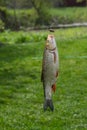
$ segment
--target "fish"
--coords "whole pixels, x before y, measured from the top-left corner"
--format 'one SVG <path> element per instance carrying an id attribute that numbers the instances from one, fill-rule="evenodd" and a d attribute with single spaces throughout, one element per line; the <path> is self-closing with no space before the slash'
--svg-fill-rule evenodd
<path id="1" fill-rule="evenodd" d="M 44 49 L 42 64 L 42 67 L 41 80 L 43 84 L 44 96 L 44 103 L 43 107 L 44 111 L 48 109 L 49 107 L 51 111 L 54 111 L 54 107 L 52 99 L 52 92 L 55 92 L 56 90 L 56 83 L 59 72 L 59 58 L 58 49 L 57 47 L 55 38 L 53 34 L 48 34 L 46 41 L 46 43 Z"/>

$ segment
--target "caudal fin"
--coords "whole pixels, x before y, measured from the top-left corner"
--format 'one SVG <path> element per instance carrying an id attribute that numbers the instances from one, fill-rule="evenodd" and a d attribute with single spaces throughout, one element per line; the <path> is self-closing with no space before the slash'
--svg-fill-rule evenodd
<path id="1" fill-rule="evenodd" d="M 53 103 L 51 99 L 46 99 L 44 103 L 44 111 L 48 109 L 46 108 L 50 108 L 52 112 L 54 109 Z"/>

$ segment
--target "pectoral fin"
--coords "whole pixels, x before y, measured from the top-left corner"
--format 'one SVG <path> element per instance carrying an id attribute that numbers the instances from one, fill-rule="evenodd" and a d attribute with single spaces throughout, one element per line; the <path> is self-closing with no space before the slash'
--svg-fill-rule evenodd
<path id="1" fill-rule="evenodd" d="M 58 70 L 56 73 L 56 77 L 58 77 Z"/>
<path id="2" fill-rule="evenodd" d="M 52 90 L 54 93 L 56 89 L 56 85 L 54 83 L 52 86 Z"/>

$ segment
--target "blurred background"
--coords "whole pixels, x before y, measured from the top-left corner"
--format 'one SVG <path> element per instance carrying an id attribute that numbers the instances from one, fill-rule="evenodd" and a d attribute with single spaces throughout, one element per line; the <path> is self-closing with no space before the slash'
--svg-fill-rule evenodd
<path id="1" fill-rule="evenodd" d="M 39 27 L 37 28 L 44 26 L 56 26 L 59 24 L 77 23 L 80 22 L 78 23 L 86 22 L 87 20 L 87 16 L 86 11 L 87 13 L 87 0 L 0 0 L 0 31 L 2 31 L 5 29 L 17 30 L 26 28 L 35 27 Z"/>
<path id="2" fill-rule="evenodd" d="M 0 130 L 87 130 L 87 27 L 82 27 L 83 25 L 87 26 L 87 0 L 0 0 Z M 41 81 L 42 61 L 44 48 L 46 41 L 47 36 L 49 33 L 49 28 L 55 29 L 54 36 L 55 34 L 56 42 L 58 47 L 60 63 L 59 76 L 56 84 L 57 86 L 57 90 L 55 94 L 53 94 L 53 98 L 55 109 L 54 113 L 50 112 L 49 109 L 45 112 L 43 112 L 43 104 L 44 96 L 43 89 Z M 70 25 L 66 29 L 62 27 L 67 25 Z M 81 27 L 74 26 L 76 25 L 81 25 Z M 62 25 L 60 30 L 58 27 Z"/>

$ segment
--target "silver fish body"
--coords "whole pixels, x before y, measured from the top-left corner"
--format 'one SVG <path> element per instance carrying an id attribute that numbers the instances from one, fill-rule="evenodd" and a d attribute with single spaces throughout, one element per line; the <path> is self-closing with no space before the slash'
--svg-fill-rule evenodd
<path id="1" fill-rule="evenodd" d="M 43 83 L 44 93 L 45 100 L 44 105 L 44 110 L 46 110 L 49 106 L 50 108 L 53 112 L 54 108 L 52 100 L 52 88 L 55 84 L 56 82 L 59 69 L 59 63 L 58 50 L 56 44 L 55 39 L 53 35 L 48 35 L 47 42 L 48 42 L 45 47 L 43 59 L 42 72 L 42 78 L 41 78 Z"/>

